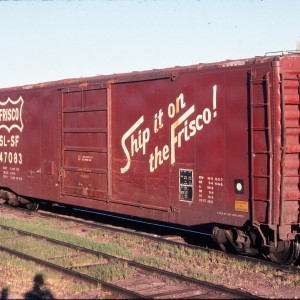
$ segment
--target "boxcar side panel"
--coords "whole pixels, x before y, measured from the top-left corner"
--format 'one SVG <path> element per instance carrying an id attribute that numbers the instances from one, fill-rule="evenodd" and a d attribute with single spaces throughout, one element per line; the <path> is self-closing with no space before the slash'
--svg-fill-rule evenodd
<path id="1" fill-rule="evenodd" d="M 178 75 L 175 80 L 163 79 L 119 83 L 112 85 L 112 135 L 113 199 L 122 200 L 133 206 L 166 211 L 165 221 L 177 222 L 189 225 L 194 225 L 216 221 L 241 225 L 249 218 L 249 164 L 248 107 L 247 67 L 233 69 L 223 68 L 210 70 L 186 72 Z M 128 212 L 134 214 L 135 208 L 130 208 Z M 147 216 L 147 210 L 142 210 L 143 216 Z M 227 160 L 231 163 L 224 166 Z"/>
<path id="2" fill-rule="evenodd" d="M 56 90 L 46 89 L 30 89 L 30 88 L 1 93 L 0 98 L 1 105 L 0 147 L 1 175 L 1 186 L 10 188 L 19 195 L 49 200 L 57 199 L 59 195 L 58 172 L 60 165 L 60 141 L 58 138 L 60 135 L 60 105 L 57 97 Z"/>

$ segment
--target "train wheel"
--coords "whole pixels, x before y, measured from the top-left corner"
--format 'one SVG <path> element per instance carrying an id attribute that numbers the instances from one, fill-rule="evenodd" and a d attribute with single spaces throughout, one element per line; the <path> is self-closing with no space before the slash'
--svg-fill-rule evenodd
<path id="1" fill-rule="evenodd" d="M 299 255 L 300 251 L 300 245 L 298 240 L 294 240 L 296 241 L 286 241 L 282 242 L 283 244 L 283 250 L 278 252 L 274 252 L 269 254 L 269 257 L 273 262 L 284 265 L 290 265 L 294 263 L 297 259 Z"/>
<path id="2" fill-rule="evenodd" d="M 27 204 L 26 203 L 26 208 L 30 211 L 37 211 L 39 206 L 39 204 L 37 203 L 31 202 Z"/>

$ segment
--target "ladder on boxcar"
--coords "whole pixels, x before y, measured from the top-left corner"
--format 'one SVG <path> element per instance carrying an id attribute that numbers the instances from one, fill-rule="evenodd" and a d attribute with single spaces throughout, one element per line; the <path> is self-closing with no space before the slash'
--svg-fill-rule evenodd
<path id="1" fill-rule="evenodd" d="M 260 79 L 251 78 L 250 83 L 250 152 L 251 150 L 250 157 L 251 170 L 250 177 L 251 195 L 252 215 L 252 219 L 254 223 L 261 223 L 270 225 L 271 221 L 272 201 L 272 166 L 273 152 L 271 132 L 271 114 L 269 88 L 269 72 L 264 78 Z"/>

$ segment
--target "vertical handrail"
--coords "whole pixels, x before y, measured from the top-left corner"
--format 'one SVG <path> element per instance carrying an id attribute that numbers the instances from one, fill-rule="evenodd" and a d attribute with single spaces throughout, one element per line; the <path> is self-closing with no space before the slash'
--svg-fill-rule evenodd
<path id="1" fill-rule="evenodd" d="M 281 162 L 285 162 L 285 147 L 286 143 L 285 114 L 285 107 L 284 92 L 283 83 L 284 79 L 281 73 L 280 75 L 280 94 L 281 102 L 280 100 L 281 108 L 281 144 L 282 142 Z M 280 206 L 279 225 L 280 228 L 283 224 L 282 223 L 283 204 L 284 192 L 284 169 L 285 168 L 281 167 L 281 177 L 280 202 Z"/>
<path id="2" fill-rule="evenodd" d="M 271 122 L 271 114 L 270 95 L 269 91 L 270 85 L 269 87 L 270 81 L 270 72 L 268 72 L 265 77 L 266 89 L 266 105 L 267 121 L 267 125 L 268 131 L 267 129 L 268 140 L 267 142 L 268 146 L 267 150 L 269 154 L 268 179 L 269 177 L 268 188 L 269 186 L 268 193 L 268 197 L 270 201 L 268 203 L 268 225 L 271 225 L 271 214 L 273 207 L 272 208 L 273 201 L 271 201 L 273 196 L 272 189 L 273 175 L 272 177 L 273 161 L 273 149 L 272 138 L 272 134 L 270 126 Z"/>
<path id="3" fill-rule="evenodd" d="M 250 118 L 250 192 L 251 194 L 250 196 L 251 204 L 252 219 L 253 223 L 255 219 L 254 200 L 254 182 L 253 171 L 254 167 L 253 150 L 253 104 L 253 86 L 252 71 L 250 74 L 250 79 L 249 84 L 250 82 L 249 94 L 249 98 L 250 104 L 249 102 Z"/>

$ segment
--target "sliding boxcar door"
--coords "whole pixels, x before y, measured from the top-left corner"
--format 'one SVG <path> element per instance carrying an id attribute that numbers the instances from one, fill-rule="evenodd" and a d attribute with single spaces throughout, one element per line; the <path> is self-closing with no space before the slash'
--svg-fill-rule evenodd
<path id="1" fill-rule="evenodd" d="M 107 87 L 98 87 L 91 89 L 82 89 L 78 90 L 70 88 L 62 90 L 62 168 L 61 166 L 62 184 L 61 189 L 62 195 L 67 195 L 97 199 L 107 199 L 108 195 L 108 156 L 107 137 L 108 133 L 107 126 Z"/>

